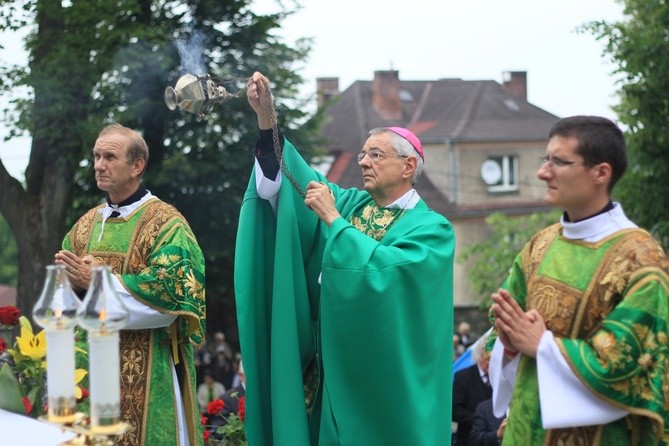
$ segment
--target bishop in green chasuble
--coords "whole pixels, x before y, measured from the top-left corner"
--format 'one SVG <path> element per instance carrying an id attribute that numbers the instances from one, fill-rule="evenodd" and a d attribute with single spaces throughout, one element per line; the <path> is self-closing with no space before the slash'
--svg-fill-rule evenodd
<path id="1" fill-rule="evenodd" d="M 120 343 L 121 365 L 121 418 L 130 425 L 130 430 L 116 439 L 118 445 L 179 445 L 172 364 L 175 364 L 184 405 L 190 446 L 203 443 L 195 387 L 195 372 L 193 360 L 193 345 L 202 343 L 205 331 L 205 288 L 204 257 L 186 220 L 174 207 L 153 197 L 140 206 L 126 217 L 108 218 L 103 224 L 100 211 L 104 205 L 91 209 L 77 222 L 64 239 L 63 248 L 80 256 L 91 255 L 101 264 L 109 266 L 131 296 L 143 304 L 161 313 L 178 316 L 173 324 L 165 328 L 122 330 Z"/>
<path id="2" fill-rule="evenodd" d="M 421 198 L 412 209 L 378 209 L 367 191 L 340 188 L 309 167 L 287 140 L 283 148 L 283 164 L 303 188 L 312 180 L 326 184 L 331 190 L 340 216 L 329 227 L 312 212 L 288 181 L 281 181 L 275 214 L 270 203 L 257 195 L 255 175 L 263 175 L 259 169 L 254 170 L 242 204 L 236 250 L 235 287 L 241 346 L 247 380 L 246 395 L 246 433 L 251 445 L 351 445 L 384 446 L 399 444 L 432 446 L 450 443 L 452 371 L 452 270 L 455 241 L 452 226 L 444 217 L 431 210 Z"/>

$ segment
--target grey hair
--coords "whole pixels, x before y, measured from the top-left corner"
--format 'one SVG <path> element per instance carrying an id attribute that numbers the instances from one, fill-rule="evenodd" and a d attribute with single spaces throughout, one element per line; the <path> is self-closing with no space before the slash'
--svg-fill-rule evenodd
<path id="1" fill-rule="evenodd" d="M 398 155 L 410 157 L 415 157 L 417 161 L 416 168 L 411 180 L 412 185 L 415 184 L 422 173 L 424 165 L 423 159 L 409 141 L 396 133 L 384 127 L 380 127 L 369 130 L 370 135 L 387 133 L 391 134 L 391 145 Z"/>
<path id="2" fill-rule="evenodd" d="M 98 138 L 110 134 L 117 134 L 126 138 L 127 142 L 126 153 L 128 157 L 128 164 L 131 165 L 138 159 L 145 159 L 143 174 L 146 169 L 149 157 L 149 150 L 146 142 L 140 133 L 134 130 L 116 123 L 110 124 L 103 128 L 98 135 Z"/>
<path id="3" fill-rule="evenodd" d="M 488 335 L 484 335 L 476 342 L 473 348 L 472 353 L 472 357 L 475 362 L 477 362 L 483 358 L 488 338 Z"/>

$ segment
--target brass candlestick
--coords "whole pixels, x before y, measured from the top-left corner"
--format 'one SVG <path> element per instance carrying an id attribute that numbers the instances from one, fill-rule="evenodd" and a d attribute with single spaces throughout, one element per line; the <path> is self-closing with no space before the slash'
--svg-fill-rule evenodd
<path id="1" fill-rule="evenodd" d="M 83 413 L 77 412 L 73 422 L 64 424 L 51 421 L 48 417 L 44 416 L 39 418 L 40 420 L 59 427 L 62 431 L 75 433 L 77 436 L 71 440 L 61 443 L 60 446 L 79 446 L 83 445 L 102 446 L 114 446 L 115 443 L 113 438 L 126 432 L 130 426 L 128 423 L 122 422 L 116 424 L 105 432 L 100 432 L 91 427 Z"/>

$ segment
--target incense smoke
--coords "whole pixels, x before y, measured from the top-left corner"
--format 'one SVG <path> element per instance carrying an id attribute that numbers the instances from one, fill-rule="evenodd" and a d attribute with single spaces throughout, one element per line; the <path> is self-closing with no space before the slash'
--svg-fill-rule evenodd
<path id="1" fill-rule="evenodd" d="M 194 32 L 188 38 L 182 39 L 178 39 L 175 43 L 181 59 L 181 72 L 197 75 L 202 75 L 207 74 L 203 60 L 205 37 L 203 33 L 199 32 Z"/>

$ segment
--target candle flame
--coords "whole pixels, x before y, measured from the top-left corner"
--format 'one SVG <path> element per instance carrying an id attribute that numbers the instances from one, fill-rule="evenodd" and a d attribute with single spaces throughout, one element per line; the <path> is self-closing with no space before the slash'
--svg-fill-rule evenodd
<path id="1" fill-rule="evenodd" d="M 104 310 L 101 310 L 99 316 L 99 320 L 104 323 L 106 320 L 106 310 L 102 309 Z"/>
<path id="2" fill-rule="evenodd" d="M 60 318 L 61 317 L 63 312 L 61 308 L 56 308 L 54 311 L 55 316 L 58 318 Z"/>

